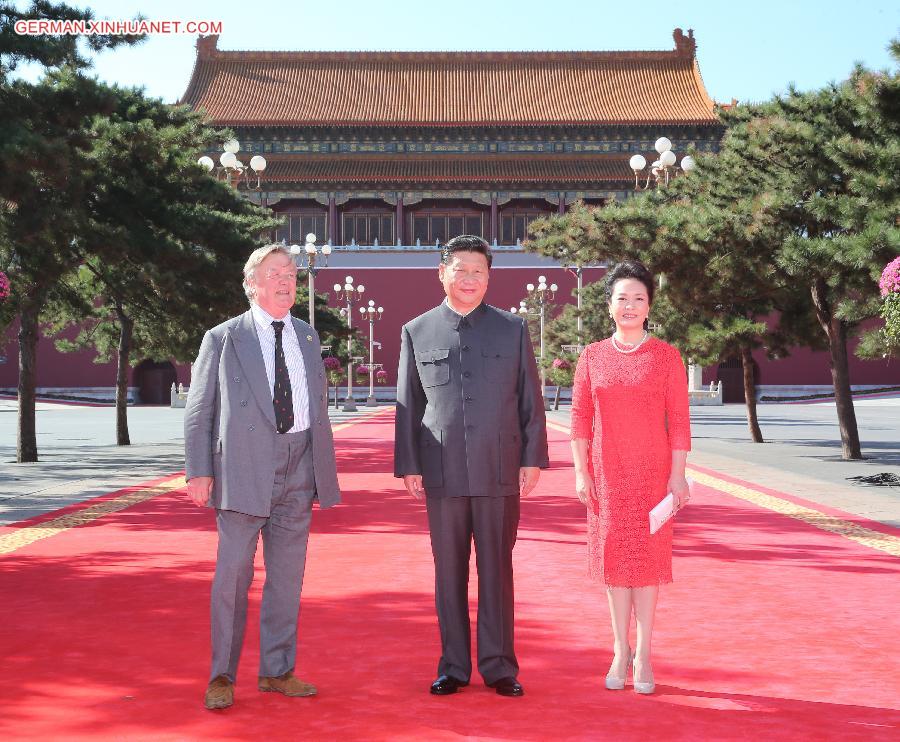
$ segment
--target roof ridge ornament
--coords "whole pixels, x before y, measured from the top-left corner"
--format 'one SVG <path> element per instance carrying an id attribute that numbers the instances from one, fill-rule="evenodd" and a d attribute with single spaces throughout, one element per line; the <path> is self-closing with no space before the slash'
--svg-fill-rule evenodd
<path id="1" fill-rule="evenodd" d="M 696 41 L 694 37 L 693 29 L 689 29 L 686 36 L 681 28 L 674 28 L 673 35 L 677 54 L 692 58 L 696 55 Z"/>
<path id="2" fill-rule="evenodd" d="M 202 35 L 198 36 L 196 43 L 198 59 L 210 59 L 216 56 L 217 52 L 217 43 L 219 36 L 218 34 L 212 34 L 210 35 Z"/>

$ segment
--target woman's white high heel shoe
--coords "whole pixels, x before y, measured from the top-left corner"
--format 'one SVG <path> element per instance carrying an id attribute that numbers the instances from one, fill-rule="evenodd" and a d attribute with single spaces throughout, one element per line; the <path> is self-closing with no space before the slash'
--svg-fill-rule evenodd
<path id="1" fill-rule="evenodd" d="M 619 678 L 611 674 L 608 674 L 605 679 L 605 687 L 609 690 L 623 690 L 625 686 L 627 675 L 627 669 L 632 664 L 634 655 L 630 648 L 629 653 L 628 660 L 625 666 L 626 669 L 625 676 Z"/>
<path id="2" fill-rule="evenodd" d="M 655 680 L 652 679 L 646 682 L 641 682 L 637 681 L 634 663 L 634 657 L 632 660 L 633 683 L 634 691 L 639 694 L 644 694 L 646 695 L 653 694 L 655 690 Z"/>

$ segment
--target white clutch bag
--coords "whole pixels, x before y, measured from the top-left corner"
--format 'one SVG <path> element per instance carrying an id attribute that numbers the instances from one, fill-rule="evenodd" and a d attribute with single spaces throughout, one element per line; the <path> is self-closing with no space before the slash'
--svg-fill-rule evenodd
<path id="1" fill-rule="evenodd" d="M 675 503 L 673 494 L 670 492 L 649 512 L 649 525 L 651 535 L 656 533 L 674 514 L 675 510 Z M 689 490 L 693 488 L 693 479 L 687 478 Z"/>

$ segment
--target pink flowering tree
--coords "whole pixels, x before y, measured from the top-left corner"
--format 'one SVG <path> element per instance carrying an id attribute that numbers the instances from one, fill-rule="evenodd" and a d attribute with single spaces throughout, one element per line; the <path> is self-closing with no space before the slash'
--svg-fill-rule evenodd
<path id="1" fill-rule="evenodd" d="M 576 361 L 576 359 L 567 354 L 555 358 L 546 366 L 546 377 L 550 383 L 556 386 L 556 391 L 554 401 L 554 409 L 559 409 L 560 394 L 562 388 L 570 388 L 573 384 Z"/>
<path id="2" fill-rule="evenodd" d="M 383 369 L 379 369 L 375 375 L 375 380 L 377 384 L 385 385 L 387 379 L 387 372 Z"/>
<path id="3" fill-rule="evenodd" d="M 884 300 L 882 315 L 885 321 L 884 331 L 890 345 L 900 345 L 900 255 L 886 266 L 881 276 L 879 284 L 881 295 Z"/>
<path id="4" fill-rule="evenodd" d="M 9 298 L 11 291 L 11 284 L 7 275 L 2 271 L 0 271 L 0 302 L 4 301 Z"/>

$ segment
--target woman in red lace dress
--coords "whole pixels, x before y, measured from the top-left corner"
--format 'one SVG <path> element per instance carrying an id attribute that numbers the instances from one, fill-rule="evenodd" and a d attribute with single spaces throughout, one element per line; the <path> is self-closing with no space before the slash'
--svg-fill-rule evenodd
<path id="1" fill-rule="evenodd" d="M 652 536 L 649 531 L 649 511 L 671 490 L 679 509 L 690 496 L 684 472 L 691 439 L 685 369 L 678 350 L 647 333 L 647 320 L 654 293 L 654 278 L 647 268 L 635 260 L 617 264 L 606 276 L 606 293 L 609 309 L 616 326 L 614 336 L 587 346 L 579 358 L 573 388 L 572 417 L 572 445 L 576 476 L 576 493 L 588 509 L 588 539 L 591 576 L 606 585 L 615 643 L 615 654 L 605 684 L 611 690 L 623 689 L 629 665 L 633 664 L 634 689 L 640 693 L 653 693 L 654 685 L 650 656 L 652 630 L 659 585 L 671 582 L 672 520 Z M 636 621 L 636 648 L 631 652 L 629 634 L 632 611 Z"/>

